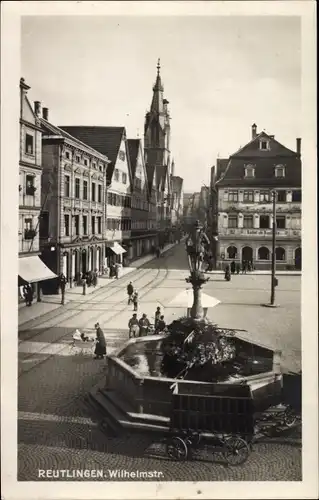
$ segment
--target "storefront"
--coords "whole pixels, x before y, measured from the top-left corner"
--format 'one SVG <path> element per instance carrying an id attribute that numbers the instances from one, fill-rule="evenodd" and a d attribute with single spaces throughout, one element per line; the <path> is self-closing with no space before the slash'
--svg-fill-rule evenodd
<path id="1" fill-rule="evenodd" d="M 42 283 L 47 281 L 56 279 L 57 275 L 41 260 L 39 256 L 35 255 L 31 255 L 33 256 L 20 257 L 19 260 L 18 291 L 19 301 L 24 300 L 23 295 L 23 286 L 29 283 L 32 286 L 34 298 L 36 296 L 38 301 L 41 301 L 41 295 Z"/>
<path id="2" fill-rule="evenodd" d="M 123 265 L 123 253 L 124 255 L 127 251 L 123 248 L 119 242 L 109 242 L 106 244 L 105 253 L 105 267 L 109 268 L 113 265 L 117 263 Z"/>

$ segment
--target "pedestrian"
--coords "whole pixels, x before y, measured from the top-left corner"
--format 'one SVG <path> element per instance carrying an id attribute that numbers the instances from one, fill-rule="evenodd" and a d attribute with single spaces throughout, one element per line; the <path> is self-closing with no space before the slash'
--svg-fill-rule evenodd
<path id="1" fill-rule="evenodd" d="M 96 345 L 94 355 L 95 353 L 95 358 L 93 359 L 103 359 L 104 355 L 106 355 L 106 342 L 104 334 L 98 322 L 95 324 L 96 334 Z"/>
<path id="2" fill-rule="evenodd" d="M 243 261 L 242 264 L 242 274 L 246 274 L 247 270 L 247 265 L 246 261 Z"/>
<path id="3" fill-rule="evenodd" d="M 234 261 L 232 261 L 230 265 L 231 273 L 234 274 L 236 269 L 236 266 Z"/>
<path id="4" fill-rule="evenodd" d="M 64 274 L 62 273 L 60 273 L 58 283 L 59 287 L 61 291 L 61 305 L 64 305 L 65 303 L 65 291 L 67 280 Z"/>
<path id="5" fill-rule="evenodd" d="M 155 329 L 156 329 L 158 321 L 160 320 L 161 312 L 161 311 L 160 307 L 157 307 L 155 314 L 155 321 L 154 325 Z"/>
<path id="6" fill-rule="evenodd" d="M 156 327 L 156 333 L 164 331 L 164 330 L 166 327 L 166 323 L 164 319 L 164 315 L 161 315 Z"/>
<path id="7" fill-rule="evenodd" d="M 116 264 L 115 267 L 115 276 L 117 280 L 119 277 L 119 264 Z"/>
<path id="8" fill-rule="evenodd" d="M 145 313 L 143 313 L 142 316 L 139 321 L 139 337 L 146 336 L 148 333 L 150 327 L 150 323 Z"/>
<path id="9" fill-rule="evenodd" d="M 92 279 L 92 283 L 94 287 L 96 287 L 98 282 L 98 271 L 96 268 L 93 273 Z"/>
<path id="10" fill-rule="evenodd" d="M 127 286 L 128 302 L 128 304 L 129 306 L 132 301 L 132 297 L 134 292 L 134 290 L 132 282 L 129 282 L 129 284 Z"/>
<path id="11" fill-rule="evenodd" d="M 23 295 L 25 300 L 26 306 L 29 306 L 29 289 L 30 285 L 29 283 L 23 286 Z"/>
<path id="12" fill-rule="evenodd" d="M 239 274 L 240 272 L 240 263 L 237 263 L 236 266 L 236 273 Z"/>
<path id="13" fill-rule="evenodd" d="M 134 292 L 132 297 L 133 305 L 133 310 L 136 311 L 138 310 L 138 292 L 136 289 L 135 292 Z"/>
<path id="14" fill-rule="evenodd" d="M 252 270 L 252 266 L 251 261 L 248 261 L 248 272 L 251 272 Z"/>
<path id="15" fill-rule="evenodd" d="M 139 332 L 139 322 L 137 318 L 137 314 L 135 312 L 132 317 L 129 321 L 128 323 L 129 331 L 129 338 L 134 338 L 138 336 Z"/>
<path id="16" fill-rule="evenodd" d="M 161 254 L 159 246 L 156 251 L 157 258 L 160 258 L 160 254 Z"/>

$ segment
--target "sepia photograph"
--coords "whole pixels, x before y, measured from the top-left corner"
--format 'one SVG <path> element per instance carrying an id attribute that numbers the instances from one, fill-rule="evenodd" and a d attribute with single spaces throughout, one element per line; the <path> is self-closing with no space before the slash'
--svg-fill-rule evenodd
<path id="1" fill-rule="evenodd" d="M 2 322 L 2 350 L 10 348 L 2 364 L 10 360 L 11 387 L 5 387 L 5 421 L 14 421 L 10 459 L 16 463 L 7 476 L 19 487 L 19 495 L 7 488 L 5 498 L 215 498 L 211 485 L 206 491 L 199 485 L 209 482 L 229 487 L 226 498 L 272 498 L 268 485 L 273 484 L 274 498 L 283 498 L 279 483 L 285 483 L 291 498 L 307 498 L 300 488 L 307 479 L 315 499 L 317 431 L 310 430 L 314 456 L 308 469 L 305 464 L 307 414 L 317 415 L 316 359 L 317 327 L 316 251 L 315 228 L 316 137 L 313 117 L 315 101 L 305 104 L 305 93 L 314 99 L 315 77 L 308 88 L 305 76 L 305 11 L 314 24 L 315 8 L 308 2 L 64 2 L 34 2 L 19 2 L 18 36 L 11 44 L 18 58 L 16 72 L 10 72 L 13 136 L 2 126 L 2 143 L 12 140 L 11 195 L 2 175 L 8 164 L 1 161 L 1 248 L 12 260 L 2 259 L 1 298 L 10 273 L 10 307 L 1 307 L 10 329 Z M 254 495 L 248 496 L 245 484 L 255 484 Z M 13 226 L 3 214 L 5 208 L 15 219 Z M 312 56 L 307 64 L 315 68 L 315 45 Z M 115 482 L 122 492 L 109 489 Z M 2 108 L 8 109 L 8 101 L 2 98 Z"/>

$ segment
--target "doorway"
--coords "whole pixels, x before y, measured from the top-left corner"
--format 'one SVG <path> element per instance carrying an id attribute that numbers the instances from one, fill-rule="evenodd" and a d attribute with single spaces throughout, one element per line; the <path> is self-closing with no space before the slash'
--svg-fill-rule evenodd
<path id="1" fill-rule="evenodd" d="M 295 267 L 297 270 L 301 270 L 302 266 L 302 250 L 300 247 L 295 250 Z"/>
<path id="2" fill-rule="evenodd" d="M 252 262 L 253 260 L 253 251 L 251 247 L 245 246 L 242 250 L 242 262 L 244 261 L 248 262 Z"/>
<path id="3" fill-rule="evenodd" d="M 86 274 L 87 270 L 87 254 L 86 250 L 82 250 L 82 273 L 85 274 Z"/>

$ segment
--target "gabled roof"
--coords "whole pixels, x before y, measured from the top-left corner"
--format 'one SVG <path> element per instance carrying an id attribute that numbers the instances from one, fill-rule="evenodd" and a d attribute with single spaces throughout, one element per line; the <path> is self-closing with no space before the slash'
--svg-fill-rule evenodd
<path id="1" fill-rule="evenodd" d="M 138 156 L 140 144 L 140 139 L 128 139 L 127 142 L 129 155 L 131 168 L 132 176 L 133 180 L 134 179 L 136 170 Z"/>
<path id="2" fill-rule="evenodd" d="M 84 149 L 93 155 L 97 156 L 104 161 L 108 162 L 110 161 L 107 155 L 103 154 L 99 151 L 91 147 L 87 144 L 83 142 L 76 137 L 72 136 L 72 135 L 61 128 L 52 124 L 43 118 L 40 118 L 40 120 L 43 131 L 47 131 L 50 135 L 59 136 L 63 138 L 72 142 L 80 148 Z"/>
<path id="3" fill-rule="evenodd" d="M 109 158 L 110 162 L 107 171 L 108 179 L 111 180 L 113 173 L 119 150 L 122 139 L 125 132 L 125 127 L 85 126 L 60 126 L 60 128 L 87 144 Z"/>
<path id="4" fill-rule="evenodd" d="M 229 157 L 226 168 L 226 160 L 222 160 L 221 170 L 218 174 L 217 186 L 222 187 L 229 187 L 244 186 L 248 188 L 253 186 L 266 187 L 301 187 L 301 164 L 300 155 L 287 148 L 270 136 L 264 132 L 261 132 L 245 146 Z M 282 164 L 285 168 L 285 177 L 275 177 L 275 167 Z M 270 146 L 270 150 L 260 150 L 259 143 L 261 139 L 268 139 Z M 245 169 L 247 165 L 253 165 L 254 169 L 254 177 L 245 177 Z"/>
<path id="5" fill-rule="evenodd" d="M 248 143 L 230 156 L 230 158 L 237 157 L 250 157 L 250 156 L 263 158 L 265 157 L 276 156 L 295 156 L 297 153 L 287 148 L 280 143 L 267 133 L 263 131 L 259 134 Z M 261 139 L 267 139 L 270 144 L 270 150 L 260 150 L 259 145 Z"/>

